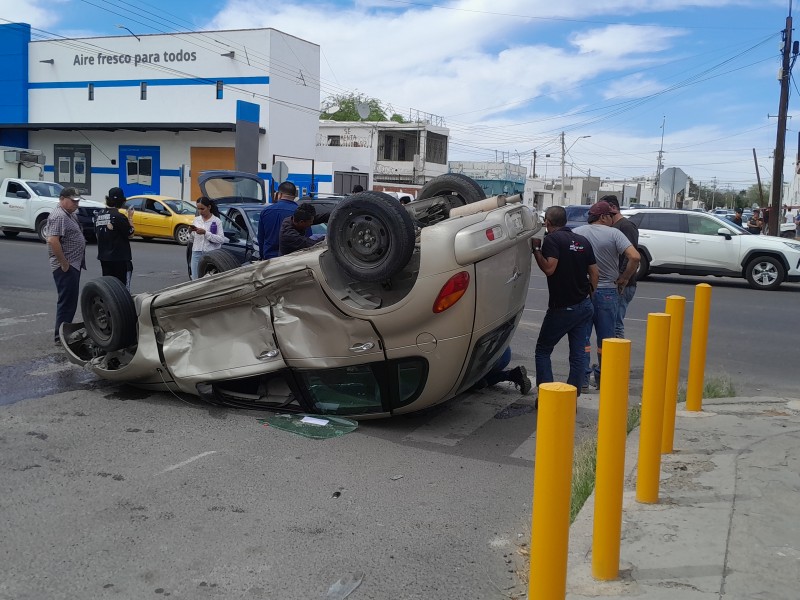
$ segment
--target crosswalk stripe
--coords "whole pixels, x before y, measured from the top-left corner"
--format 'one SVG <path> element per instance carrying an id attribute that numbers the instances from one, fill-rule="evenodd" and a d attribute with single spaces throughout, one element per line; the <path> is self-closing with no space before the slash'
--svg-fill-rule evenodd
<path id="1" fill-rule="evenodd" d="M 527 460 L 532 462 L 534 460 L 536 445 L 536 432 L 534 432 L 521 444 L 520 444 L 510 456 L 513 458 Z"/>
<path id="2" fill-rule="evenodd" d="M 484 395 L 479 392 L 473 392 L 451 403 L 446 410 L 432 419 L 403 438 L 403 441 L 422 442 L 437 444 L 451 447 L 456 445 L 481 427 L 498 412 L 507 406 L 519 400 L 519 395 L 513 394 L 502 397 L 496 394 Z"/>

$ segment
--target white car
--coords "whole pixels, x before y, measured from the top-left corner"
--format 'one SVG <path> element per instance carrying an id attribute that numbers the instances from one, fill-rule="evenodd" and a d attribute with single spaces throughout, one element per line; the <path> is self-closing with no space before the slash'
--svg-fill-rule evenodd
<path id="1" fill-rule="evenodd" d="M 639 251 L 641 259 L 638 275 L 640 280 L 650 274 L 671 273 L 706 276 L 710 275 L 746 278 L 752 288 L 763 290 L 774 290 L 783 283 L 800 281 L 800 243 L 785 238 L 751 234 L 724 218 L 709 214 L 673 209 L 629 209 L 622 213 L 639 227 Z"/>

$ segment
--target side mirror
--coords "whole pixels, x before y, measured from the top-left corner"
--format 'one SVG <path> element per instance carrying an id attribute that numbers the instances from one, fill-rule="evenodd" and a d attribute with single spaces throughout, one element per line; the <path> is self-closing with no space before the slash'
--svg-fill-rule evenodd
<path id="1" fill-rule="evenodd" d="M 29 199 L 30 195 L 27 191 L 23 190 L 20 190 L 16 192 L 16 197 L 24 199 Z"/>
<path id="2" fill-rule="evenodd" d="M 725 237 L 727 241 L 728 240 L 732 239 L 732 235 L 730 231 L 726 228 L 722 227 L 718 229 L 718 230 L 717 234 Z"/>

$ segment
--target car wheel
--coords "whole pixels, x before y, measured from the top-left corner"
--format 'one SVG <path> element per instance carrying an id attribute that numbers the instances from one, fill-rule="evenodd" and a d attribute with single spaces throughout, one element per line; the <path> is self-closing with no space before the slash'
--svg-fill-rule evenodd
<path id="1" fill-rule="evenodd" d="M 764 256 L 755 258 L 748 263 L 745 270 L 745 275 L 750 286 L 755 289 L 764 290 L 773 290 L 778 288 L 784 280 L 785 272 L 784 268 L 780 261 L 770 256 Z"/>
<path id="2" fill-rule="evenodd" d="M 47 242 L 47 233 L 46 229 L 47 225 L 47 216 L 43 216 L 36 224 L 36 232 L 41 242 Z"/>
<path id="3" fill-rule="evenodd" d="M 183 224 L 176 227 L 174 233 L 174 238 L 176 242 L 183 245 L 187 245 L 191 240 L 191 231 L 188 225 Z"/>
<path id="4" fill-rule="evenodd" d="M 638 249 L 640 256 L 640 262 L 638 268 L 636 272 L 636 281 L 643 280 L 648 277 L 649 273 L 649 262 L 647 257 L 645 253 L 642 249 Z"/>
<path id="5" fill-rule="evenodd" d="M 223 249 L 217 249 L 204 254 L 199 261 L 198 270 L 198 276 L 203 277 L 213 275 L 238 268 L 242 265 L 233 254 Z"/>
<path id="6" fill-rule="evenodd" d="M 410 259 L 414 249 L 415 231 L 411 217 L 402 204 L 390 196 L 377 192 L 362 192 L 341 200 L 331 214 L 327 228 L 328 245 L 336 262 L 345 273 L 357 281 L 372 282 L 387 280 L 404 268 Z"/>
<path id="7" fill-rule="evenodd" d="M 109 352 L 128 347 L 136 342 L 136 312 L 133 300 L 125 285 L 115 277 L 106 276 L 87 282 L 81 294 L 81 311 L 87 333 L 97 346 Z"/>
<path id="8" fill-rule="evenodd" d="M 437 177 L 425 184 L 421 189 L 417 197 L 420 200 L 440 196 L 450 196 L 450 208 L 454 208 L 475 202 L 486 198 L 485 192 L 476 181 L 465 175 L 457 173 L 449 173 Z"/>
<path id="9" fill-rule="evenodd" d="M 3 230 L 3 235 L 8 238 L 14 238 L 18 236 L 19 232 L 17 231 L 11 231 Z"/>

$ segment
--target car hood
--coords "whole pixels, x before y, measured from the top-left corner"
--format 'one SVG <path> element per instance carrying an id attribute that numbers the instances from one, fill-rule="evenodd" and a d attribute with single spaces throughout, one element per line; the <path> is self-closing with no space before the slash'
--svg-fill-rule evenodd
<path id="1" fill-rule="evenodd" d="M 743 246 L 747 248 L 767 248 L 779 250 L 787 250 L 787 244 L 791 244 L 795 250 L 800 250 L 800 241 L 797 241 L 792 238 L 787 238 L 762 235 L 740 235 Z"/>

